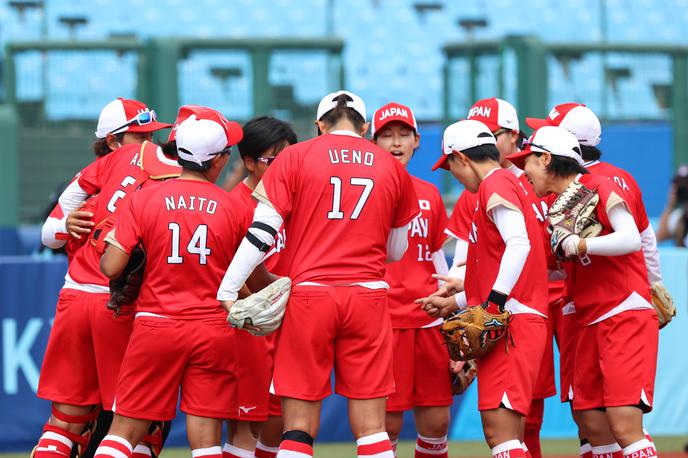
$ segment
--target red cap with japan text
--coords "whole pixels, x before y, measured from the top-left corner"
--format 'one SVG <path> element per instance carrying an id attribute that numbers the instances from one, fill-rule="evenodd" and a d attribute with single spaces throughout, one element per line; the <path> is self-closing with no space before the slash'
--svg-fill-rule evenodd
<path id="1" fill-rule="evenodd" d="M 373 137 L 388 123 L 396 121 L 405 124 L 413 129 L 417 134 L 417 123 L 413 112 L 409 107 L 399 103 L 391 102 L 379 108 L 373 115 L 371 130 L 371 133 Z"/>
<path id="2" fill-rule="evenodd" d="M 581 145 L 595 147 L 601 142 L 601 124 L 595 113 L 583 104 L 577 103 L 565 103 L 553 107 L 546 119 L 532 118 L 526 118 L 526 122 L 531 128 L 536 129 L 546 126 L 558 126 L 563 128 L 572 133 L 577 139 Z"/>
<path id="3" fill-rule="evenodd" d="M 493 97 L 493 98 L 482 99 L 476 102 L 469 110 L 467 119 L 479 121 L 486 125 L 493 133 L 502 128 L 511 130 L 518 133 L 520 129 L 516 109 L 507 101 Z"/>

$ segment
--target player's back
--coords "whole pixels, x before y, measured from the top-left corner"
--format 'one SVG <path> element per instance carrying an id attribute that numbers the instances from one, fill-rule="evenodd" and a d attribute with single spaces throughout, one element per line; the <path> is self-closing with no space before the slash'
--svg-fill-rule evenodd
<path id="1" fill-rule="evenodd" d="M 129 193 L 134 192 L 148 176 L 143 170 L 140 164 L 140 154 L 143 146 L 138 144 L 132 144 L 123 146 L 85 168 L 77 179 L 80 187 L 92 195 L 97 194 L 94 205 L 88 209 L 93 213 L 92 221 L 96 223 L 93 232 L 103 230 L 102 223 L 106 220 L 113 217 L 115 212 Z M 76 251 L 70 263 L 68 274 L 71 279 L 82 285 L 96 285 L 107 286 L 110 281 L 99 271 L 100 253 L 90 239 Z M 106 235 L 98 233 L 98 237 Z"/>
<path id="2" fill-rule="evenodd" d="M 329 133 L 285 149 L 266 172 L 262 182 L 271 203 L 285 217 L 285 228 L 290 240 L 281 256 L 286 256 L 285 262 L 290 276 L 295 283 L 307 281 L 329 284 L 349 284 L 359 282 L 379 281 L 383 279 L 387 239 L 392 228 L 405 226 L 419 214 L 418 203 L 410 176 L 393 156 L 367 140 L 352 134 L 335 134 Z"/>
<path id="3" fill-rule="evenodd" d="M 141 311 L 179 318 L 199 318 L 222 317 L 223 311 L 215 297 L 222 278 L 244 234 L 237 214 L 226 192 L 214 184 L 208 182 L 179 179 L 172 179 L 137 192 L 119 216 L 115 236 L 119 243 L 139 239 L 147 256 L 146 268 L 142 287 L 136 303 L 137 311 Z"/>

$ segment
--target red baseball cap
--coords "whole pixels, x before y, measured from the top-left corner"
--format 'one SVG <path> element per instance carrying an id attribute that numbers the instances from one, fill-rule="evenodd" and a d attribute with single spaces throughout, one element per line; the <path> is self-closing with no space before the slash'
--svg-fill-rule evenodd
<path id="1" fill-rule="evenodd" d="M 389 123 L 395 121 L 401 122 L 412 128 L 417 134 L 417 123 L 414 115 L 411 109 L 407 106 L 399 103 L 391 102 L 381 107 L 374 112 L 372 121 L 371 132 L 373 136 Z"/>
<path id="2" fill-rule="evenodd" d="M 162 123 L 157 121 L 157 116 L 154 110 L 150 110 L 143 102 L 131 99 L 117 98 L 105 106 L 102 110 L 99 117 L 97 128 L 95 134 L 97 138 L 105 138 L 108 133 L 117 134 L 127 132 L 153 132 L 163 129 L 172 127 L 172 124 Z"/>
<path id="3" fill-rule="evenodd" d="M 240 142 L 243 137 L 243 130 L 237 122 L 227 120 L 222 114 L 215 110 L 207 107 L 193 106 L 192 110 L 186 118 L 177 125 L 175 137 L 178 154 L 181 159 L 200 164 L 213 158 L 216 154 L 229 146 L 235 145 Z"/>
<path id="4" fill-rule="evenodd" d="M 509 129 L 515 132 L 519 132 L 519 123 L 516 109 L 507 101 L 493 97 L 493 98 L 482 99 L 476 102 L 469 110 L 467 119 L 483 122 L 493 133 L 501 128 Z"/>
<path id="5" fill-rule="evenodd" d="M 546 126 L 558 126 L 563 128 L 574 134 L 581 145 L 592 146 L 597 146 L 601 140 L 601 124 L 595 113 L 583 104 L 575 103 L 565 103 L 553 107 L 546 119 L 534 118 L 526 118 L 526 122 L 531 128 L 536 129 Z"/>

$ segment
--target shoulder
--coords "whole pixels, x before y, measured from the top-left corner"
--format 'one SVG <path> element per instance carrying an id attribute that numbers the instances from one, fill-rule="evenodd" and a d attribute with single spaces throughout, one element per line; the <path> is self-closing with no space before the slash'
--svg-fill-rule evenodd
<path id="1" fill-rule="evenodd" d="M 410 175 L 415 189 L 418 197 L 424 196 L 425 198 L 440 199 L 441 201 L 441 195 L 438 188 L 434 184 L 427 181 L 421 179 L 413 175 Z"/>

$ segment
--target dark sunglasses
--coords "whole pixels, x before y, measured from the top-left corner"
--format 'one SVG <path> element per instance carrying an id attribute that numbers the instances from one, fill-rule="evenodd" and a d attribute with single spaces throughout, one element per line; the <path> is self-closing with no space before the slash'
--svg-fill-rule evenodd
<path id="1" fill-rule="evenodd" d="M 512 130 L 504 128 L 501 128 L 499 129 L 493 133 L 494 137 L 496 138 L 501 135 L 503 134 L 512 132 Z"/>
<path id="2" fill-rule="evenodd" d="M 156 112 L 153 110 L 139 112 L 135 117 L 129 120 L 124 124 L 109 132 L 110 133 L 114 133 L 120 130 L 135 124 L 141 126 L 149 124 L 157 120 Z"/>

